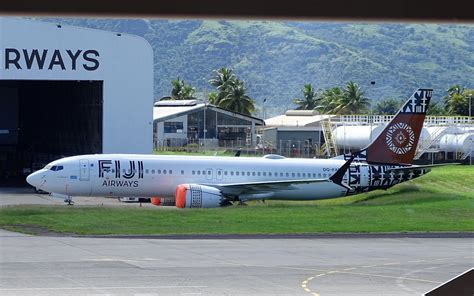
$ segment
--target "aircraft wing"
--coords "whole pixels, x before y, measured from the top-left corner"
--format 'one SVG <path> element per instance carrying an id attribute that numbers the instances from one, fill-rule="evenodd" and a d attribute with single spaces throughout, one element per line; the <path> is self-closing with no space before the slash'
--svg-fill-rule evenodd
<path id="1" fill-rule="evenodd" d="M 328 179 L 298 179 L 296 180 L 282 180 L 272 181 L 250 182 L 235 183 L 215 184 L 201 184 L 204 185 L 209 186 L 217 188 L 222 191 L 223 195 L 232 195 L 253 194 L 257 194 L 277 191 L 280 190 L 292 190 L 297 189 L 292 185 L 302 184 L 317 183 L 332 182 Z"/>

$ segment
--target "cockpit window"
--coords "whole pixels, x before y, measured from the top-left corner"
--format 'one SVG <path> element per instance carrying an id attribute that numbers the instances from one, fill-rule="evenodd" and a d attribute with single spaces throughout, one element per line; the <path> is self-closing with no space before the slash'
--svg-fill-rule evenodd
<path id="1" fill-rule="evenodd" d="M 58 171 L 63 170 L 64 167 L 62 166 L 55 166 L 57 165 L 53 166 L 49 169 L 53 171 Z"/>
<path id="2" fill-rule="evenodd" d="M 51 165 L 47 165 L 43 168 L 47 170 L 51 169 L 52 166 Z"/>

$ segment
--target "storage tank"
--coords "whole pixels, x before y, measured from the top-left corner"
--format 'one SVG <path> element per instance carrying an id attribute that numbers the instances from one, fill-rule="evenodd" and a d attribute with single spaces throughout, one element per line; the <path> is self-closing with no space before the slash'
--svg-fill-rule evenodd
<path id="1" fill-rule="evenodd" d="M 337 144 L 339 148 L 345 148 L 361 149 L 365 147 L 373 140 L 380 135 L 383 130 L 385 126 L 380 125 L 376 126 L 364 125 L 352 126 L 340 126 L 336 128 L 333 132 Z"/>
<path id="2" fill-rule="evenodd" d="M 385 125 L 372 126 L 368 125 L 356 125 L 352 126 L 340 126 L 336 128 L 333 132 L 337 144 L 339 148 L 363 149 L 367 146 L 376 138 L 381 134 L 385 127 Z M 431 137 L 430 134 L 426 128 L 422 128 L 419 143 L 430 142 Z"/>
<path id="3" fill-rule="evenodd" d="M 450 152 L 457 152 L 468 153 L 474 149 L 474 133 L 467 133 L 463 134 L 447 134 L 442 136 L 439 143 L 441 151 Z"/>

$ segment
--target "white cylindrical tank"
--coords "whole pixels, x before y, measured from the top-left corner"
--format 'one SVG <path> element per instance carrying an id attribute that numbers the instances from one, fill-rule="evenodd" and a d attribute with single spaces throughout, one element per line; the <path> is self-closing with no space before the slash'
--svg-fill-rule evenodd
<path id="1" fill-rule="evenodd" d="M 447 134 L 442 136 L 440 140 L 440 150 L 447 152 L 458 152 L 467 153 L 474 150 L 474 133 L 467 133 L 463 134 Z"/>
<path id="2" fill-rule="evenodd" d="M 380 126 L 358 125 L 356 126 L 340 126 L 336 128 L 333 132 L 337 144 L 340 149 L 345 147 L 346 148 L 361 149 L 367 146 L 373 140 L 380 135 L 383 130 L 385 126 L 379 125 Z"/>
<path id="3" fill-rule="evenodd" d="M 361 149 L 367 146 L 375 139 L 381 134 L 385 127 L 385 125 L 372 126 L 368 125 L 358 125 L 356 126 L 340 126 L 336 128 L 333 132 L 337 144 L 340 149 L 342 148 Z M 419 143 L 428 143 L 431 138 L 430 134 L 426 128 L 422 128 L 420 136 Z"/>
<path id="4" fill-rule="evenodd" d="M 430 143 L 431 141 L 431 135 L 428 129 L 423 127 L 422 126 L 420 137 L 418 143 L 419 146 L 422 143 Z"/>

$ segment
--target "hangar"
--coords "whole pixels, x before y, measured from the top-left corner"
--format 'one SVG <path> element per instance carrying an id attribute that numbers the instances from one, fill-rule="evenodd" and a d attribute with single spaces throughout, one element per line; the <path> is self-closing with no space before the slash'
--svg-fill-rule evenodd
<path id="1" fill-rule="evenodd" d="M 158 149 L 165 147 L 185 146 L 191 144 L 196 144 L 203 145 L 207 147 L 227 147 L 231 148 L 244 147 L 256 147 L 257 141 L 256 128 L 264 125 L 264 120 L 255 117 L 230 111 L 197 99 L 189 100 L 165 100 L 159 101 L 154 104 L 154 112 L 153 116 L 154 120 L 154 146 Z"/>
<path id="2" fill-rule="evenodd" d="M 19 184 L 24 181 L 24 175 L 55 159 L 70 155 L 96 153 L 148 153 L 152 152 L 153 90 L 153 51 L 148 42 L 139 37 L 135 36 L 17 18 L 0 18 L 0 185 Z"/>

